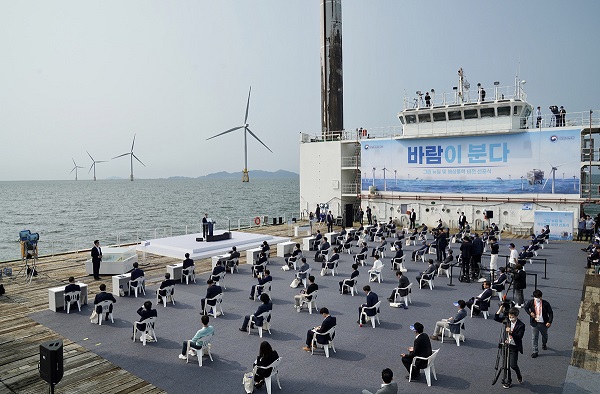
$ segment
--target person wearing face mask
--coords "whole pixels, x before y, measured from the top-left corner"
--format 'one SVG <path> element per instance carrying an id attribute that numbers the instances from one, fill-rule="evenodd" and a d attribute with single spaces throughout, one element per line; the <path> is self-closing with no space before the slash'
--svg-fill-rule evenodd
<path id="1" fill-rule="evenodd" d="M 506 324 L 506 342 L 508 345 L 508 352 L 509 368 L 506 372 L 502 382 L 503 388 L 507 389 L 511 387 L 512 383 L 510 369 L 514 370 L 517 376 L 517 380 L 520 384 L 524 381 L 518 364 L 518 353 L 523 353 L 522 339 L 525 332 L 525 325 L 518 317 L 519 313 L 519 309 L 513 307 L 508 310 L 508 322 L 505 321 L 504 313 L 506 308 L 502 304 L 494 316 L 494 320 Z"/>
<path id="2" fill-rule="evenodd" d="M 546 300 L 542 300 L 542 292 L 536 289 L 533 293 L 533 299 L 528 301 L 525 307 L 525 311 L 530 315 L 530 324 L 532 328 L 532 351 L 531 358 L 538 358 L 538 343 L 539 335 L 541 332 L 542 340 L 542 349 L 547 351 L 547 344 L 548 336 L 547 332 L 553 321 L 553 312 L 551 306 Z"/>

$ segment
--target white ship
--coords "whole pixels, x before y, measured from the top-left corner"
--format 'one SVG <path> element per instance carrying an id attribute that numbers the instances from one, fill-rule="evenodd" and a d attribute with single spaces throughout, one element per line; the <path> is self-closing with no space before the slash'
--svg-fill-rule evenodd
<path id="1" fill-rule="evenodd" d="M 462 69 L 458 73 L 458 84 L 450 93 L 418 92 L 416 98 L 405 100 L 403 110 L 398 113 L 400 125 L 382 129 L 359 129 L 317 134 L 301 133 L 300 150 L 300 204 L 305 213 L 313 212 L 317 205 L 325 203 L 345 223 L 356 217 L 359 208 L 371 207 L 373 214 L 384 221 L 392 217 L 403 226 L 408 224 L 407 211 L 416 210 L 419 223 L 435 224 L 440 218 L 446 226 L 455 227 L 459 212 L 464 212 L 473 228 L 482 229 L 491 221 L 506 229 L 520 231 L 540 230 L 534 222 L 538 211 L 571 212 L 573 217 L 571 225 L 575 226 L 584 204 L 599 199 L 598 185 L 590 181 L 600 165 L 600 153 L 595 151 L 600 125 L 599 111 L 571 113 L 561 116 L 550 115 L 537 116 L 532 105 L 528 103 L 523 81 L 517 78 L 512 86 L 500 86 L 500 82 L 493 82 L 487 90 L 480 84 L 472 92 Z"/>

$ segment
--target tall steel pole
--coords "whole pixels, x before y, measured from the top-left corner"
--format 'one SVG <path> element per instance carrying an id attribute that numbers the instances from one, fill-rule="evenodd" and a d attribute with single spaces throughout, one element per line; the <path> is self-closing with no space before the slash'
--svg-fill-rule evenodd
<path id="1" fill-rule="evenodd" d="M 589 155 L 589 178 L 588 182 L 589 192 L 589 201 L 591 202 L 592 191 L 591 186 L 592 188 L 592 156 L 593 152 L 592 147 L 593 143 L 592 142 L 592 114 L 593 112 L 590 108 L 589 131 L 589 138 L 590 138 L 588 151 Z"/>
<path id="2" fill-rule="evenodd" d="M 343 82 L 342 59 L 342 23 L 341 0 L 321 0 L 321 67 L 322 135 L 339 136 L 343 128 Z"/>

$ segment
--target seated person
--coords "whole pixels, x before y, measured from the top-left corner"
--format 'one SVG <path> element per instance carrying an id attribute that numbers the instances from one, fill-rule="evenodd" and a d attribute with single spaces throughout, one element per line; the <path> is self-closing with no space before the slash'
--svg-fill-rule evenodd
<path id="1" fill-rule="evenodd" d="M 480 311 L 487 311 L 489 306 L 489 301 L 484 303 L 483 301 L 491 297 L 492 296 L 491 283 L 487 280 L 482 283 L 482 292 L 478 295 L 469 299 L 466 303 L 467 308 L 471 308 L 474 303 L 476 305 L 480 308 L 473 311 L 473 315 L 478 315 Z"/>
<path id="2" fill-rule="evenodd" d="M 99 316 L 99 320 L 101 318 L 102 308 L 99 304 L 104 301 L 112 301 L 113 304 L 117 302 L 113 294 L 106 291 L 106 285 L 104 284 L 99 285 L 100 293 L 96 294 L 94 300 L 94 304 L 96 312 Z M 108 320 L 109 315 L 113 309 L 113 305 L 110 305 L 109 312 L 106 313 L 105 320 Z"/>
<path id="3" fill-rule="evenodd" d="M 267 262 L 267 258 L 265 252 L 260 252 L 258 260 L 253 263 L 252 270 L 253 277 L 257 277 L 258 276 L 262 273 Z"/>
<path id="4" fill-rule="evenodd" d="M 442 270 L 446 270 L 450 269 L 451 264 L 454 259 L 453 252 L 452 250 L 448 250 L 446 257 L 437 267 L 438 271 L 438 275 L 442 274 Z"/>
<path id="5" fill-rule="evenodd" d="M 75 279 L 72 275 L 68 280 L 69 284 L 65 287 L 64 293 L 66 294 L 72 292 L 81 291 L 81 289 L 79 285 L 75 283 Z"/>
<path id="6" fill-rule="evenodd" d="M 258 282 L 258 285 L 263 286 L 268 283 L 272 281 L 272 277 L 270 274 L 270 270 L 266 269 L 264 273 L 264 277 L 260 278 L 261 277 L 257 278 Z M 249 299 L 254 299 L 256 288 L 257 285 L 252 285 Z M 262 292 L 262 288 L 261 286 L 258 290 L 258 294 L 259 296 Z"/>
<path id="7" fill-rule="evenodd" d="M 396 259 L 400 259 L 404 256 L 404 252 L 401 246 L 398 248 L 397 246 L 395 254 L 391 261 L 394 262 Z"/>
<path id="8" fill-rule="evenodd" d="M 361 318 L 362 313 L 364 308 L 372 308 L 364 311 L 367 316 L 375 316 L 378 311 L 371 307 L 375 306 L 379 301 L 378 299 L 378 295 L 372 291 L 369 285 L 363 286 L 363 290 L 366 294 L 366 303 L 362 304 L 359 308 L 359 320 L 356 322 L 360 324 L 365 324 L 364 317 Z"/>
<path id="9" fill-rule="evenodd" d="M 374 259 L 373 265 L 368 271 L 370 277 L 370 281 L 376 281 L 377 279 L 377 274 L 381 273 L 383 266 L 384 266 L 380 259 L 379 260 L 379 255 L 375 254 Z"/>
<path id="10" fill-rule="evenodd" d="M 294 262 L 296 262 L 298 258 L 298 257 L 302 255 L 302 252 L 300 243 L 296 243 L 290 257 L 286 257 L 285 260 L 286 264 L 291 268 L 294 266 Z"/>
<path id="11" fill-rule="evenodd" d="M 359 260 L 366 260 L 366 259 L 368 252 L 368 247 L 366 242 L 364 242 L 363 241 L 361 250 L 354 256 L 354 261 L 356 262 Z"/>
<path id="12" fill-rule="evenodd" d="M 586 268 L 592 268 L 592 265 L 595 265 L 600 259 L 600 245 L 596 244 L 594 244 L 594 248 L 592 249 L 591 253 L 588 254 Z"/>
<path id="13" fill-rule="evenodd" d="M 402 271 L 396 270 L 396 275 L 398 282 L 397 288 L 394 289 L 388 299 L 389 302 L 394 302 L 397 293 L 399 297 L 403 297 L 408 296 L 409 290 L 397 290 L 399 289 L 403 289 L 410 285 L 409 278 L 403 275 Z M 402 304 L 404 309 L 408 309 L 406 304 Z"/>
<path id="14" fill-rule="evenodd" d="M 392 380 L 393 378 L 393 372 L 390 368 L 385 368 L 382 372 L 382 379 L 383 383 L 382 383 L 380 388 L 374 393 L 376 394 L 398 394 L 398 384 Z M 368 390 L 364 389 L 361 394 L 373 394 L 373 393 Z"/>
<path id="15" fill-rule="evenodd" d="M 268 241 L 263 241 L 262 245 L 261 246 L 261 250 L 268 258 L 270 254 L 270 247 L 267 242 Z"/>
<path id="16" fill-rule="evenodd" d="M 355 279 L 359 276 L 358 265 L 355 263 L 351 265 L 353 270 L 350 277 L 350 280 L 345 280 L 345 284 L 351 287 L 355 284 L 357 279 Z M 344 294 L 343 283 L 344 285 L 344 280 L 340 281 L 339 282 L 339 288 L 340 294 Z"/>
<path id="17" fill-rule="evenodd" d="M 335 250 L 326 262 L 325 260 L 322 264 L 322 268 L 321 272 L 322 276 L 323 276 L 325 272 L 325 268 L 329 269 L 333 269 L 338 261 L 340 256 L 339 257 L 339 252 L 337 247 L 333 249 Z"/>
<path id="18" fill-rule="evenodd" d="M 170 275 L 169 273 L 165 273 L 165 280 L 161 282 L 161 284 L 158 290 L 157 289 L 158 297 L 158 303 L 160 304 L 163 302 L 162 297 L 166 295 L 166 290 L 163 290 L 167 287 L 175 285 L 175 281 L 171 279 L 170 280 Z"/>
<path id="19" fill-rule="evenodd" d="M 456 323 L 461 321 L 467 316 L 467 312 L 465 308 L 466 304 L 464 300 L 459 300 L 453 304 L 459 308 L 455 316 L 436 322 L 436 325 L 433 334 L 430 338 L 433 340 L 438 340 L 439 336 L 443 335 L 443 331 L 445 328 L 449 328 L 451 332 L 456 334 L 460 333 L 460 324 L 454 324 L 450 325 L 450 323 Z"/>
<path id="20" fill-rule="evenodd" d="M 426 241 L 421 241 L 421 246 L 417 249 L 415 249 L 412 253 L 412 261 L 416 261 L 416 258 L 425 254 L 429 246 L 427 245 Z"/>
<path id="21" fill-rule="evenodd" d="M 263 323 L 263 317 L 258 317 L 264 313 L 272 310 L 272 304 L 269 295 L 265 293 L 266 294 L 261 294 L 260 299 L 263 304 L 259 305 L 256 311 L 253 315 L 246 315 L 243 322 L 242 327 L 238 329 L 244 332 L 248 330 L 248 325 L 252 316 L 254 316 L 254 322 L 250 328 L 254 328 L 254 325 L 262 327 Z"/>
<path id="22" fill-rule="evenodd" d="M 202 349 L 204 342 L 199 340 L 209 335 L 214 335 L 214 328 L 208 325 L 209 323 L 209 315 L 202 315 L 201 320 L 203 327 L 199 330 L 197 332 L 191 340 L 190 343 L 190 348 L 198 350 Z M 180 359 L 187 359 L 186 355 L 187 347 L 187 341 L 183 341 L 183 344 L 181 353 L 179 356 Z M 196 354 L 194 351 L 191 355 L 195 356 Z M 192 350 L 189 351 L 192 352 Z"/>
<path id="23" fill-rule="evenodd" d="M 231 251 L 228 252 L 229 256 L 229 258 L 226 262 L 226 268 L 228 267 L 232 267 L 235 265 L 239 265 L 239 260 L 240 254 L 237 250 L 236 246 L 233 246 Z"/>
<path id="24" fill-rule="evenodd" d="M 330 249 L 330 244 L 328 241 L 327 237 L 323 237 L 323 241 L 320 245 L 318 250 L 315 255 L 315 261 L 318 261 L 318 256 L 322 254 L 323 251 L 326 251 Z"/>
<path id="25" fill-rule="evenodd" d="M 255 368 L 253 369 L 254 373 L 254 387 L 257 389 L 261 389 L 265 382 L 265 378 L 269 377 L 272 372 L 272 368 L 256 368 L 256 366 L 267 367 L 277 360 L 279 357 L 277 352 L 272 349 L 271 345 L 266 341 L 262 341 L 260 347 L 259 354 L 254 364 Z"/>
<path id="26" fill-rule="evenodd" d="M 139 270 L 139 266 L 137 262 L 134 262 L 133 265 L 133 269 L 131 273 L 131 278 L 130 280 L 134 286 L 137 286 L 137 284 L 136 280 L 139 278 L 144 276 L 144 271 L 140 269 Z"/>
<path id="27" fill-rule="evenodd" d="M 216 285 L 212 279 L 209 279 L 207 282 L 208 285 L 205 298 L 201 298 L 201 313 L 204 314 L 205 304 L 206 302 L 210 306 L 215 308 L 217 300 L 207 300 L 213 298 L 222 293 L 222 289 L 221 286 Z"/>
<path id="28" fill-rule="evenodd" d="M 345 241 L 347 235 L 347 231 L 345 227 L 343 225 L 341 229 L 341 230 L 338 236 L 338 239 L 342 240 L 342 242 Z"/>
<path id="29" fill-rule="evenodd" d="M 302 303 L 304 301 L 309 301 L 313 299 L 311 295 L 314 291 L 318 290 L 318 285 L 314 283 L 315 281 L 315 277 L 311 275 L 308 278 L 309 285 L 308 285 L 306 290 L 304 289 L 301 290 L 300 294 L 294 296 L 295 307 L 298 313 L 301 311 Z"/>
<path id="30" fill-rule="evenodd" d="M 402 250 L 403 246 L 402 238 L 397 238 L 392 245 L 392 248 L 397 252 L 398 250 Z"/>
<path id="31" fill-rule="evenodd" d="M 396 233 L 396 238 L 399 240 L 403 240 L 406 236 L 406 231 L 404 230 L 401 231 Z"/>
<path id="32" fill-rule="evenodd" d="M 321 325 L 314 327 L 307 331 L 306 342 L 306 346 L 302 349 L 310 352 L 314 346 L 317 346 L 313 342 L 313 337 L 318 344 L 324 345 L 328 344 L 330 340 L 333 340 L 334 336 L 326 335 L 317 335 L 315 339 L 315 333 L 324 333 L 336 326 L 336 318 L 330 315 L 328 308 L 323 307 L 318 311 L 323 317 L 324 319 Z"/>
<path id="33" fill-rule="evenodd" d="M 318 248 L 321 242 L 323 237 L 319 230 L 317 230 L 314 241 L 313 242 L 311 251 L 312 250 L 318 250 Z"/>
<path id="34" fill-rule="evenodd" d="M 422 278 L 425 279 L 432 279 L 435 274 L 435 267 L 434 263 L 432 259 L 428 259 L 428 266 L 426 270 L 422 272 L 419 276 L 416 277 L 417 282 L 421 283 L 420 282 Z"/>
<path id="35" fill-rule="evenodd" d="M 416 240 L 418 236 L 418 232 L 417 228 L 414 228 L 412 233 L 409 235 L 409 239 L 412 241 Z"/>
<path id="36" fill-rule="evenodd" d="M 469 234 L 471 231 L 470 224 L 469 226 L 468 222 L 465 222 L 465 225 L 463 231 L 464 229 L 464 233 Z"/>
<path id="37" fill-rule="evenodd" d="M 185 253 L 185 260 L 183 261 L 182 272 L 182 273 L 186 275 L 190 273 L 191 271 L 189 270 L 192 270 L 193 271 L 195 267 L 194 262 L 190 257 L 190 255 L 189 253 Z"/>
<path id="38" fill-rule="evenodd" d="M 380 243 L 378 246 L 373 248 L 372 251 L 371 257 L 375 256 L 376 254 L 380 254 L 384 251 L 387 244 L 387 242 L 384 237 L 382 235 Z"/>
<path id="39" fill-rule="evenodd" d="M 210 277 L 213 281 L 218 282 L 220 278 L 219 275 L 227 270 L 226 269 L 223 265 L 222 262 L 223 261 L 218 260 L 212 272 Z"/>
<path id="40" fill-rule="evenodd" d="M 142 323 L 147 319 L 153 317 L 157 317 L 157 310 L 152 308 L 152 301 L 145 301 L 142 307 L 137 310 L 137 313 L 140 317 L 139 322 L 136 323 L 137 329 L 143 333 L 146 329 L 146 323 Z M 147 338 L 147 340 L 154 340 L 151 338 Z M 135 334 L 135 329 L 134 332 Z M 132 339 L 133 341 L 133 336 Z"/>
<path id="41" fill-rule="evenodd" d="M 300 281 L 306 278 L 307 276 L 307 272 L 310 268 L 309 264 L 307 263 L 306 258 L 302 257 L 301 261 L 302 263 L 301 267 L 300 267 L 298 273 L 297 271 L 296 276 Z"/>
<path id="42" fill-rule="evenodd" d="M 533 257 L 533 253 L 528 251 L 528 248 L 525 246 L 523 246 L 518 256 L 518 262 L 523 265 L 526 263 L 527 259 Z"/>
<path id="43" fill-rule="evenodd" d="M 441 219 L 439 219 L 437 225 L 436 229 L 440 231 L 443 229 L 443 224 Z"/>
<path id="44" fill-rule="evenodd" d="M 505 282 L 507 278 L 505 267 L 501 266 L 498 271 L 499 271 L 499 275 L 498 276 L 494 281 L 491 286 L 492 289 L 498 292 L 503 291 L 505 288 L 504 282 Z"/>

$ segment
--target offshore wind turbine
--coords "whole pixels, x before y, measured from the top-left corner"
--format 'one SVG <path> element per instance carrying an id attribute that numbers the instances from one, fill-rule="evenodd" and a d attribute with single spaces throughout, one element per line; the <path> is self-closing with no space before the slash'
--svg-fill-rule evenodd
<path id="1" fill-rule="evenodd" d="M 74 164 L 74 166 L 70 173 L 73 173 L 71 172 L 75 171 L 75 179 L 77 182 L 78 178 L 78 168 L 85 168 L 81 166 L 77 166 L 77 165 L 72 157 L 72 160 Z"/>
<path id="2" fill-rule="evenodd" d="M 96 181 L 96 164 L 98 163 L 105 162 L 107 161 L 97 161 L 86 151 L 91 159 L 93 163 L 92 164 L 89 171 L 88 170 L 88 174 L 92 169 L 92 167 L 94 171 L 93 174 L 93 180 Z"/>
<path id="3" fill-rule="evenodd" d="M 213 136 L 207 139 L 208 140 L 212 139 L 217 137 L 234 131 L 240 129 L 244 129 L 244 167 L 242 177 L 242 182 L 249 182 L 248 168 L 247 161 L 247 135 L 248 133 L 264 146 L 268 150 L 272 153 L 274 152 L 265 144 L 249 129 L 247 121 L 248 117 L 249 103 L 251 90 L 251 86 L 250 86 L 245 114 L 244 123 L 242 126 L 235 127 Z"/>
<path id="4" fill-rule="evenodd" d="M 129 155 L 130 157 L 130 167 L 131 171 L 130 176 L 130 180 L 132 181 L 134 180 L 133 171 L 133 158 L 134 158 L 143 165 L 145 166 L 145 164 L 136 156 L 135 155 L 133 151 L 135 142 L 135 137 L 136 135 L 134 134 L 133 140 L 130 152 L 122 154 L 112 158 L 111 160 L 114 159 L 125 156 Z"/>

